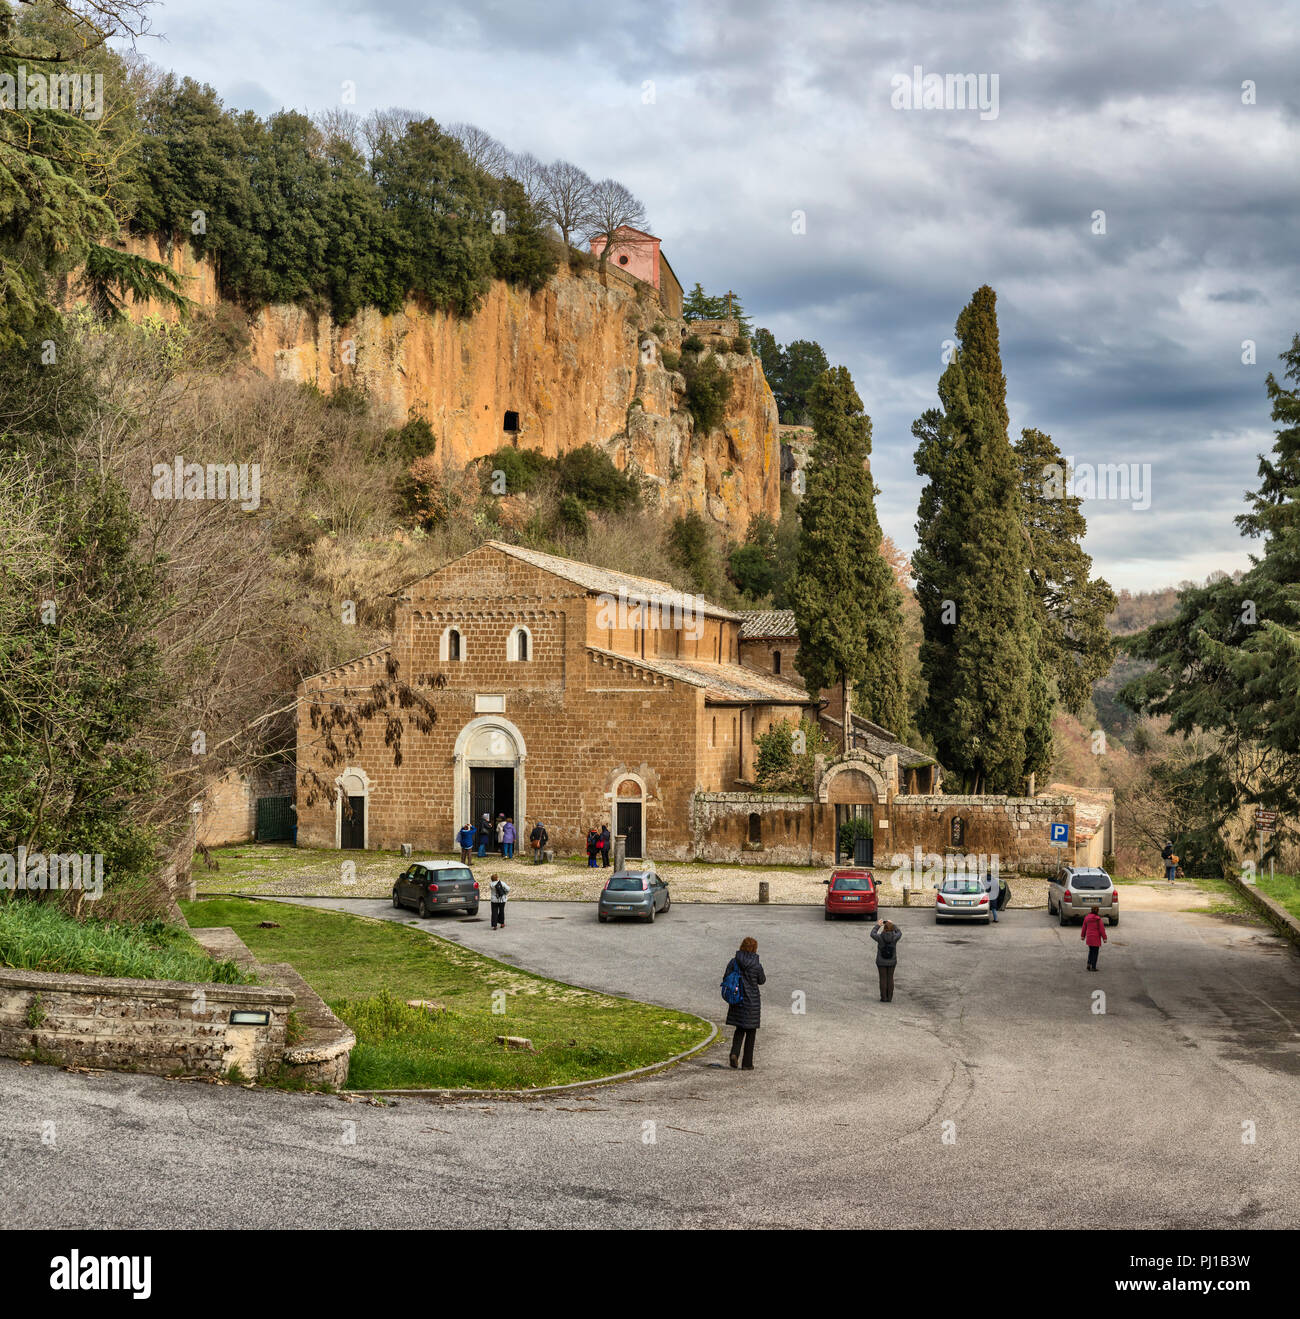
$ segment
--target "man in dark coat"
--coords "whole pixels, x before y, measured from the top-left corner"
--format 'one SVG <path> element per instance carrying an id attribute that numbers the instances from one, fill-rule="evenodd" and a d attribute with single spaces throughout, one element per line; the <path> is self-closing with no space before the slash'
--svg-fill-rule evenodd
<path id="1" fill-rule="evenodd" d="M 595 868 L 597 864 L 597 852 L 599 841 L 599 836 L 597 831 L 593 828 L 588 831 L 586 839 L 586 848 L 588 860 L 588 867 Z"/>
<path id="2" fill-rule="evenodd" d="M 872 929 L 871 936 L 878 946 L 876 959 L 880 988 L 880 998 L 882 1002 L 891 1002 L 894 988 L 894 974 L 897 964 L 897 953 L 896 946 L 901 937 L 902 933 L 892 921 L 884 921 L 883 926 L 879 923 Z"/>
<path id="3" fill-rule="evenodd" d="M 739 970 L 742 988 L 741 1003 L 729 1005 L 726 1020 L 726 1025 L 737 1027 L 730 1053 L 730 1067 L 753 1071 L 753 1058 L 756 1032 L 760 1025 L 761 1015 L 761 996 L 759 987 L 765 983 L 765 973 L 758 957 L 756 940 L 748 936 L 742 942 L 732 961 Z M 728 963 L 727 971 L 730 971 L 732 963 Z"/>
<path id="4" fill-rule="evenodd" d="M 611 837 L 609 829 L 607 825 L 601 827 L 599 843 L 601 860 L 602 866 L 607 868 L 610 863 L 610 851 Z"/>

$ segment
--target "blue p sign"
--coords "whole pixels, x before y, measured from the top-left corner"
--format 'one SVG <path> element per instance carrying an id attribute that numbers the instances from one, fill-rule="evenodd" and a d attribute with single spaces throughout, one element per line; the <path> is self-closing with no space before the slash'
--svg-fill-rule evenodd
<path id="1" fill-rule="evenodd" d="M 1050 842 L 1053 844 L 1068 844 L 1069 838 L 1069 827 L 1068 823 L 1052 823 L 1050 826 Z"/>

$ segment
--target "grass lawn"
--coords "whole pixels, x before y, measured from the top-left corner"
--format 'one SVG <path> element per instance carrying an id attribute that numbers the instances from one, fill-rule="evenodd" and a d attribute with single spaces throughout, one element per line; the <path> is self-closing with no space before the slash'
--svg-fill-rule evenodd
<path id="1" fill-rule="evenodd" d="M 228 897 L 182 904 L 190 926 L 231 926 L 261 961 L 289 961 L 357 1036 L 347 1084 L 352 1089 L 423 1088 L 523 1088 L 592 1079 L 662 1061 L 705 1039 L 709 1025 L 688 1014 L 574 987 L 507 966 L 439 938 L 395 923 L 287 904 Z M 496 1042 L 497 1035 L 524 1036 L 536 1051 L 508 1050 Z M 406 1006 L 408 999 L 426 999 L 440 1006 L 434 1011 Z M 259 929 L 259 921 L 277 921 L 279 929 Z"/>
<path id="2" fill-rule="evenodd" d="M 1295 917 L 1300 918 L 1300 876 L 1293 876 L 1277 874 L 1270 880 L 1266 872 L 1257 877 L 1257 887 L 1280 904 Z"/>
<path id="3" fill-rule="evenodd" d="M 54 903 L 22 898 L 0 899 L 0 966 L 18 969 L 115 977 L 207 983 L 244 983 L 252 979 L 230 961 L 214 962 L 185 930 L 156 920 L 134 925 L 90 919 L 77 922 Z"/>

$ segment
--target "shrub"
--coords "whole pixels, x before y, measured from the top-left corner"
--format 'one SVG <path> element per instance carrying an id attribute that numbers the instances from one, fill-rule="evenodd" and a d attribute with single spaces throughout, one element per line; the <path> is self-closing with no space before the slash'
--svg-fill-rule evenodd
<path id="1" fill-rule="evenodd" d="M 668 349 L 661 349 L 660 356 L 663 365 L 666 370 L 675 372 L 679 369 L 681 358 L 681 354 L 676 351 Z"/>
<path id="2" fill-rule="evenodd" d="M 555 462 L 560 488 L 565 495 L 573 495 L 588 509 L 610 512 L 617 512 L 636 506 L 640 500 L 639 484 L 633 475 L 620 471 L 604 451 L 588 444 L 560 456 Z"/>
<path id="3" fill-rule="evenodd" d="M 402 427 L 389 429 L 383 436 L 384 451 L 408 466 L 417 459 L 435 453 L 436 439 L 427 420 L 419 416 L 410 418 Z"/>
<path id="4" fill-rule="evenodd" d="M 699 335 L 692 333 L 683 340 L 681 346 L 682 352 L 696 354 L 702 352 L 705 346 L 703 340 Z"/>
<path id="5" fill-rule="evenodd" d="M 748 355 L 750 351 L 750 341 L 744 335 L 740 335 L 731 341 L 731 350 L 735 353 L 741 355 Z"/>
<path id="6" fill-rule="evenodd" d="M 686 405 L 700 431 L 709 431 L 722 424 L 731 390 L 731 380 L 714 355 L 683 362 L 683 372 L 686 378 Z"/>

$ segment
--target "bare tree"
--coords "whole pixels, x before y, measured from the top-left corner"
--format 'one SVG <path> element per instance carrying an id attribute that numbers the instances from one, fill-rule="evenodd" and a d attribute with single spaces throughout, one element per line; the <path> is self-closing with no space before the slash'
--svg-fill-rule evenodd
<path id="1" fill-rule="evenodd" d="M 320 111 L 313 116 L 313 123 L 327 142 L 332 140 L 346 144 L 358 152 L 363 152 L 365 148 L 361 117 L 353 111 L 340 106 Z"/>
<path id="2" fill-rule="evenodd" d="M 627 245 L 627 236 L 621 232 L 625 227 L 642 228 L 648 223 L 644 206 L 625 186 L 610 177 L 595 183 L 591 196 L 592 219 L 588 227 L 588 236 L 593 240 L 604 239 L 599 259 L 600 274 L 604 275 L 609 257 L 618 247 Z"/>
<path id="3" fill-rule="evenodd" d="M 558 228 L 567 248 L 571 244 L 573 235 L 587 231 L 596 220 L 592 202 L 595 184 L 583 170 L 567 161 L 557 160 L 544 168 L 541 207 L 543 213 Z"/>
<path id="4" fill-rule="evenodd" d="M 521 184 L 531 205 L 544 213 L 545 180 L 546 166 L 530 153 L 509 153 L 504 168 L 504 173 Z"/>
<path id="5" fill-rule="evenodd" d="M 500 142 L 484 130 L 470 123 L 458 122 L 446 127 L 445 132 L 458 141 L 474 164 L 494 177 L 501 177 L 506 173 L 510 154 Z"/>
<path id="6" fill-rule="evenodd" d="M 390 107 L 385 109 L 372 111 L 361 123 L 360 131 L 367 156 L 373 156 L 383 138 L 396 139 L 402 137 L 410 123 L 422 122 L 429 117 L 422 112 L 403 107 Z"/>

